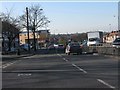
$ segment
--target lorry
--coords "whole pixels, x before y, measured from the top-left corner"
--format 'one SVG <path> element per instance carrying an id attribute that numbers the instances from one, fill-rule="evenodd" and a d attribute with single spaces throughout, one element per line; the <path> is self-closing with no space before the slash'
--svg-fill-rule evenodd
<path id="1" fill-rule="evenodd" d="M 88 40 L 87 42 L 87 46 L 95 46 L 102 45 L 103 41 L 103 32 L 101 31 L 89 31 L 91 32 L 87 32 L 87 36 Z"/>

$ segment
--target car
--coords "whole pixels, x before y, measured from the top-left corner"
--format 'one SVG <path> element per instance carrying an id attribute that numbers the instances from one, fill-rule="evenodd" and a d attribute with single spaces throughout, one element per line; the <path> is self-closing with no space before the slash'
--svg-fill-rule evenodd
<path id="1" fill-rule="evenodd" d="M 117 38 L 113 41 L 112 46 L 115 47 L 120 47 L 120 37 L 118 38 Z"/>
<path id="2" fill-rule="evenodd" d="M 58 45 L 57 49 L 60 50 L 64 50 L 64 48 L 65 48 L 63 44 L 58 44 Z"/>
<path id="3" fill-rule="evenodd" d="M 26 44 L 22 44 L 21 46 L 20 44 L 20 48 L 26 51 L 28 51 L 29 47 L 28 46 L 30 45 Z M 34 47 L 30 46 L 30 50 L 31 49 Z"/>
<path id="4" fill-rule="evenodd" d="M 55 47 L 53 43 L 52 45 L 50 45 L 48 46 L 48 50 L 55 50 Z"/>
<path id="5" fill-rule="evenodd" d="M 69 43 L 66 47 L 65 52 L 68 56 L 69 55 L 72 53 L 82 54 L 82 49 L 79 43 L 77 42 L 73 42 Z"/>

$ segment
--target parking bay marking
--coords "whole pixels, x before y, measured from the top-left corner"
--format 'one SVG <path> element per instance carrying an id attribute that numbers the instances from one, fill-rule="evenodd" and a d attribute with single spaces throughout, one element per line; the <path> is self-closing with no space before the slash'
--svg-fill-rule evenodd
<path id="1" fill-rule="evenodd" d="M 86 71 L 74 64 L 71 65 L 77 68 L 81 71 L 85 73 L 88 73 Z"/>
<path id="2" fill-rule="evenodd" d="M 8 67 L 9 66 L 10 66 L 19 61 L 22 61 L 20 60 L 16 61 L 15 61 L 7 63 L 3 65 L 2 66 L 3 69 Z M 0 68 L 1 68 L 1 67 L 0 66 Z"/>
<path id="3" fill-rule="evenodd" d="M 12 62 L 6 64 L 2 66 L 3 69 L 15 63 L 16 61 Z"/>
<path id="4" fill-rule="evenodd" d="M 115 87 L 110 85 L 110 84 L 107 83 L 100 79 L 98 79 L 96 80 L 103 84 L 109 87 L 110 88 L 115 89 Z"/>

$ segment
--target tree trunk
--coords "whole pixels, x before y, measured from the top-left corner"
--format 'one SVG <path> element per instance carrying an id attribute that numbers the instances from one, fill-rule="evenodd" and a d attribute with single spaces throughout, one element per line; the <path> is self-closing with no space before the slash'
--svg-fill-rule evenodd
<path id="1" fill-rule="evenodd" d="M 34 51 L 36 51 L 36 43 L 35 32 L 35 27 L 33 31 L 34 39 Z"/>

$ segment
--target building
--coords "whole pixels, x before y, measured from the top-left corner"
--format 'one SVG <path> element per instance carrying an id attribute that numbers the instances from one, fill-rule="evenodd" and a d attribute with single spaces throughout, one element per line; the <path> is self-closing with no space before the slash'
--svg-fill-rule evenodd
<path id="1" fill-rule="evenodd" d="M 50 34 L 49 30 L 37 30 L 39 31 L 35 31 L 35 35 L 36 45 L 38 48 L 46 46 L 46 45 L 49 41 L 49 38 Z M 20 44 L 27 44 L 28 42 L 28 35 L 27 31 L 23 31 L 25 32 L 21 32 L 19 35 L 20 40 Z M 30 31 L 29 34 L 29 40 L 31 45 L 33 46 L 34 40 L 34 36 L 32 31 Z"/>
<path id="2" fill-rule="evenodd" d="M 103 41 L 106 43 L 111 43 L 118 37 L 120 37 L 120 31 L 113 31 L 109 33 L 108 32 L 105 36 L 104 34 Z"/>

